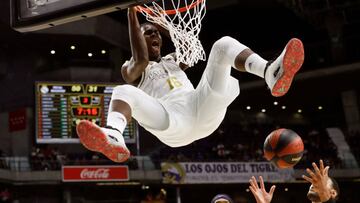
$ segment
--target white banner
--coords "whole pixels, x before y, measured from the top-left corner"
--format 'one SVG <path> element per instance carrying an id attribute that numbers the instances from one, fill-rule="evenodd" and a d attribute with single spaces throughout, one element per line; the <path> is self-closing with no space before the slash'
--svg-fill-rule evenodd
<path id="1" fill-rule="evenodd" d="M 294 180 L 293 173 L 294 175 L 294 169 L 279 169 L 277 168 L 269 162 L 180 162 L 178 163 L 161 163 L 162 171 L 163 183 L 174 184 L 185 184 L 208 183 L 248 183 L 251 176 L 263 176 L 265 182 L 285 182 Z"/>

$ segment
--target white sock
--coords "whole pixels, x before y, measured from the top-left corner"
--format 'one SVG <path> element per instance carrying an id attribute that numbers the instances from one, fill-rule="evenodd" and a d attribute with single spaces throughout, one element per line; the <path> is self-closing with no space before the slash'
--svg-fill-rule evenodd
<path id="1" fill-rule="evenodd" d="M 258 55 L 259 54 L 253 53 L 255 54 L 252 54 L 246 59 L 245 64 L 245 68 L 247 72 L 254 74 L 260 77 L 264 78 L 264 71 L 267 61 Z"/>
<path id="2" fill-rule="evenodd" d="M 109 112 L 107 119 L 107 125 L 117 129 L 118 130 L 122 133 L 123 133 L 126 126 L 127 126 L 127 122 L 126 118 L 122 113 L 113 111 L 111 112 Z"/>

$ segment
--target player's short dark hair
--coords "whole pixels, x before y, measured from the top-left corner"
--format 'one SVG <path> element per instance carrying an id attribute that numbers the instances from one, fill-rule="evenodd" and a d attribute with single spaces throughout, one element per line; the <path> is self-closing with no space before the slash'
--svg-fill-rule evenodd
<path id="1" fill-rule="evenodd" d="M 337 182 L 334 178 L 330 177 L 330 178 L 332 182 L 332 186 L 333 188 L 337 193 L 336 197 L 333 199 L 338 200 L 339 199 L 340 191 L 340 190 L 339 186 Z"/>

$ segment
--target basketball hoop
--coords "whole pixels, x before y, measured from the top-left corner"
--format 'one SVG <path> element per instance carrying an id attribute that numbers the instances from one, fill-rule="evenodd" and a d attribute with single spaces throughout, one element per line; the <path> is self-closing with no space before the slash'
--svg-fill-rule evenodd
<path id="1" fill-rule="evenodd" d="M 200 60 L 206 60 L 206 55 L 199 39 L 199 35 L 201 28 L 201 22 L 206 12 L 205 0 L 162 0 L 158 2 L 154 2 L 141 6 L 137 6 L 137 10 L 143 14 L 149 22 L 155 23 L 168 30 L 175 47 L 175 52 L 178 64 L 180 62 L 185 64 L 190 67 L 197 63 Z"/>

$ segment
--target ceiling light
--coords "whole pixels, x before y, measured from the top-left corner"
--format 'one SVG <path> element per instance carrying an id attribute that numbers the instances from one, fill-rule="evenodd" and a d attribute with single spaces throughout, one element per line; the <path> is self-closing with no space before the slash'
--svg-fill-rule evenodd
<path id="1" fill-rule="evenodd" d="M 106 50 L 101 50 L 101 54 L 106 54 L 107 53 Z"/>
<path id="2" fill-rule="evenodd" d="M 318 109 L 321 110 L 324 108 L 322 106 L 318 106 Z"/>
<path id="3" fill-rule="evenodd" d="M 249 110 L 252 108 L 249 106 L 247 106 L 246 109 Z"/>
<path id="4" fill-rule="evenodd" d="M 262 109 L 261 112 L 264 113 L 266 112 L 266 109 Z"/>
<path id="5" fill-rule="evenodd" d="M 273 104 L 276 106 L 277 104 L 278 106 L 278 102 L 276 100 Z"/>
<path id="6" fill-rule="evenodd" d="M 55 50 L 51 50 L 50 52 L 53 56 L 56 52 Z"/>
<path id="7" fill-rule="evenodd" d="M 286 109 L 286 106 L 283 106 L 280 108 L 285 109 Z"/>
<path id="8" fill-rule="evenodd" d="M 92 57 L 94 55 L 92 53 L 88 53 L 88 57 Z"/>
<path id="9" fill-rule="evenodd" d="M 299 108 L 297 112 L 299 113 L 302 113 L 302 110 L 300 109 Z"/>
<path id="10" fill-rule="evenodd" d="M 75 50 L 76 48 L 73 44 L 70 48 L 71 50 Z"/>

